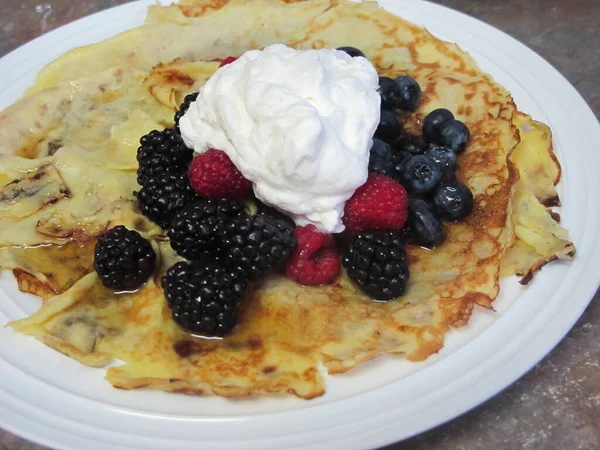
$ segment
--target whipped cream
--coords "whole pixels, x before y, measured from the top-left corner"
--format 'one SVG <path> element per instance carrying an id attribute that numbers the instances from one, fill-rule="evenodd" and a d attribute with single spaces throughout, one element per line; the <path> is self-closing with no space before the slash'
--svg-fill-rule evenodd
<path id="1" fill-rule="evenodd" d="M 380 115 L 380 96 L 378 92 L 378 74 L 370 62 L 362 57 L 352 58 L 344 52 L 335 50 L 295 50 L 277 43 L 262 50 L 249 51 L 234 62 L 217 70 L 201 89 L 197 98 L 180 121 L 182 137 L 187 145 L 200 153 L 212 148 L 224 151 L 245 177 L 251 181 L 257 198 L 291 216 L 298 225 L 313 224 L 322 231 L 337 233 L 345 229 L 341 219 L 345 203 L 367 179 L 369 152 Z"/>

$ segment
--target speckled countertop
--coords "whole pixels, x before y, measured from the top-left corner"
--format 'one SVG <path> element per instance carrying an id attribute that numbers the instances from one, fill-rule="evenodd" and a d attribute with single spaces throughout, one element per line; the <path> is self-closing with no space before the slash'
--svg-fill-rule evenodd
<path id="1" fill-rule="evenodd" d="M 390 446 L 385 450 L 524 449 L 600 449 L 600 302 L 598 293 L 588 309 L 563 341 L 539 364 L 515 384 L 474 410 L 446 424 L 401 443 Z M 596 115 L 600 117 L 600 0 L 444 0 L 437 2 L 478 18 L 512 35 L 542 55 L 564 74 L 588 102 Z M 88 14 L 129 2 L 129 0 L 0 0 L 0 56 L 44 33 Z M 0 450 L 41 450 L 42 447 L 0 430 Z"/>

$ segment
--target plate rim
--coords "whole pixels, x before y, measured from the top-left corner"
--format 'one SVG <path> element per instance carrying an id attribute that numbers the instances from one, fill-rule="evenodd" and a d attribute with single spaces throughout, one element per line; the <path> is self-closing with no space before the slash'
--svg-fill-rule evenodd
<path id="1" fill-rule="evenodd" d="M 449 411 L 442 417 L 427 424 L 414 425 L 411 434 L 401 436 L 403 439 L 440 424 L 472 409 L 509 385 L 524 374 L 556 346 L 581 315 L 594 296 L 595 289 L 584 299 L 578 301 L 578 308 L 570 313 L 568 322 L 561 318 L 565 316 L 558 317 L 561 326 L 555 328 L 551 335 L 552 339 L 542 339 L 541 345 L 539 341 L 542 334 L 538 335 L 535 354 L 530 355 L 527 363 L 521 363 L 518 370 L 506 375 L 493 386 L 484 391 L 483 398 L 480 393 L 477 400 L 470 399 L 454 409 L 461 410 L 457 413 Z M 583 115 L 580 119 L 588 125 L 584 128 L 594 131 L 589 135 L 596 135 L 600 138 L 600 125 L 585 101 L 563 76 L 539 55 L 505 33 L 476 19 L 462 13 L 440 5 L 427 2 L 418 2 L 429 8 L 441 10 L 445 13 L 470 23 L 474 26 L 483 27 L 487 32 L 493 31 L 496 36 L 500 36 L 505 45 L 515 49 L 531 58 L 527 65 L 534 61 L 563 85 L 569 88 L 569 101 L 577 104 L 573 109 Z M 6 55 L 0 60 L 0 64 L 10 58 L 14 58 L 23 52 L 23 48 L 34 48 L 41 42 L 49 41 L 51 37 L 58 36 L 59 32 L 64 32 L 113 13 L 117 10 L 121 11 L 125 8 L 140 8 L 153 2 L 142 0 L 104 10 L 71 23 L 51 32 L 41 36 Z M 352 436 L 349 448 L 358 448 L 355 444 L 366 443 L 370 448 L 373 444 L 384 445 L 396 441 L 393 430 L 385 432 L 378 429 L 379 439 L 374 436 L 370 436 L 368 441 L 357 441 L 357 436 Z M 30 440 L 46 445 L 61 447 L 60 443 L 48 441 L 41 436 L 34 436 L 30 434 L 21 432 L 4 421 L 4 416 L 0 414 L 0 423 L 3 428 Z M 402 0 L 392 1 L 380 1 L 384 7 L 390 4 L 410 4 L 410 1 Z M 600 253 L 600 242 L 597 241 L 593 253 L 598 260 Z M 593 278 L 596 288 L 600 282 L 600 273 Z M 594 156 L 596 168 L 598 165 L 598 157 Z M 0 402 L 0 412 L 3 406 Z M 514 360 L 516 354 L 512 354 Z"/>

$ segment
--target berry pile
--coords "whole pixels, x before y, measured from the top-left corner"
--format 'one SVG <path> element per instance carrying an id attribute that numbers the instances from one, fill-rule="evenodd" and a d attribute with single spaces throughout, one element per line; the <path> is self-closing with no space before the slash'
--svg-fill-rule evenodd
<path id="1" fill-rule="evenodd" d="M 458 222 L 471 214 L 474 204 L 473 194 L 465 184 L 459 182 L 456 175 L 457 157 L 465 150 L 470 138 L 469 128 L 446 109 L 435 109 L 423 119 L 422 135 L 405 132 L 403 118 L 414 113 L 420 102 L 422 92 L 418 82 L 408 75 L 402 75 L 394 79 L 384 76 L 379 76 L 379 91 L 381 98 L 381 115 L 370 152 L 369 165 L 369 178 L 346 203 L 343 220 L 346 227 L 345 235 L 352 238 L 342 259 L 350 278 L 366 293 L 374 299 L 387 300 L 400 296 L 404 291 L 409 271 L 402 237 L 412 243 L 430 248 L 441 245 L 447 237 L 443 221 Z M 360 50 L 350 47 L 338 48 L 354 57 L 366 57 Z"/>
<path id="2" fill-rule="evenodd" d="M 343 264 L 348 275 L 364 292 L 375 300 L 388 301 L 404 295 L 409 277 L 408 259 L 404 239 L 421 246 L 436 247 L 446 239 L 443 221 L 460 221 L 473 210 L 473 194 L 456 176 L 457 156 L 465 150 L 470 138 L 469 129 L 445 108 L 432 111 L 423 119 L 422 136 L 405 132 L 403 120 L 418 108 L 422 93 L 419 83 L 406 74 L 396 78 L 380 77 L 381 114 L 370 151 L 368 178 L 345 204 L 343 218 L 345 232 L 337 236 L 321 232 L 314 225 L 298 226 L 286 214 L 253 198 L 251 181 L 245 178 L 225 152 L 213 148 L 197 156 L 184 144 L 178 124 L 197 97 L 197 93 L 187 95 L 174 118 L 175 128 L 152 131 L 139 140 L 137 178 L 141 188 L 136 194 L 140 211 L 164 229 L 175 252 L 187 260 L 171 266 L 162 278 L 162 286 L 174 321 L 189 331 L 207 336 L 223 336 L 231 332 L 237 323 L 238 309 L 250 282 L 258 280 L 279 269 L 284 269 L 289 278 L 305 285 L 320 285 L 336 282 Z M 149 243 L 136 232 L 119 226 L 102 235 L 96 247 L 95 267 L 102 282 L 108 287 L 119 290 L 133 290 L 142 286 L 154 270 L 156 256 Z M 365 57 L 364 52 L 352 47 L 339 47 L 353 57 Z M 233 63 L 237 58 L 229 57 L 221 62 L 220 67 Z"/>
<path id="3" fill-rule="evenodd" d="M 379 82 L 382 109 L 381 118 L 370 153 L 369 170 L 394 180 L 401 184 L 408 194 L 408 205 L 406 227 L 403 233 L 412 243 L 428 247 L 434 247 L 443 243 L 445 239 L 443 220 L 454 222 L 464 219 L 471 214 L 474 204 L 473 195 L 469 188 L 457 180 L 456 173 L 458 156 L 465 150 L 470 138 L 469 129 L 464 123 L 456 119 L 450 110 L 441 108 L 430 112 L 423 120 L 423 135 L 417 135 L 405 132 L 401 117 L 414 111 L 420 102 L 421 90 L 417 82 L 409 76 L 404 75 L 396 78 L 380 77 Z M 375 226 L 371 229 L 397 229 L 390 226 L 384 228 Z M 406 202 L 402 200 L 403 209 Z"/>
<path id="4" fill-rule="evenodd" d="M 190 262 L 180 262 L 170 268 L 162 279 L 162 286 L 174 320 L 187 330 L 209 336 L 223 336 L 232 330 L 236 323 L 238 305 L 245 293 L 249 281 L 259 279 L 282 266 L 295 250 L 296 240 L 293 232 L 294 224 L 288 217 L 262 204 L 257 214 L 252 216 L 246 213 L 244 199 L 252 195 L 252 186 L 223 151 L 212 149 L 194 157 L 192 150 L 186 147 L 179 132 L 179 122 L 198 94 L 189 94 L 175 116 L 175 128 L 162 131 L 153 131 L 141 138 L 138 153 L 138 181 L 142 188 L 136 195 L 141 212 L 166 230 L 172 249 Z M 236 59 L 231 57 L 222 61 L 221 66 L 229 64 Z"/>

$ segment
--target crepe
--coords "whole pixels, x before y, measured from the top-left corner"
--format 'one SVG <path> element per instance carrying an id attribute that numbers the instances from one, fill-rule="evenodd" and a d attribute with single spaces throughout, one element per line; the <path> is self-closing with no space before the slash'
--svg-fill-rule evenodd
<path id="1" fill-rule="evenodd" d="M 73 50 L 43 69 L 26 97 L 0 114 L 0 150 L 6 163 L 5 180 L 40 185 L 34 196 L 3 194 L 12 190 L 10 183 L 0 191 L 0 267 L 16 269 L 22 289 L 49 298 L 37 313 L 10 326 L 88 365 L 101 366 L 118 359 L 125 364 L 107 369 L 107 379 L 116 387 L 130 389 L 145 387 L 183 393 L 237 396 L 264 393 L 291 393 L 309 399 L 325 393 L 323 366 L 330 374 L 344 372 L 364 361 L 386 353 L 400 354 L 412 361 L 422 360 L 441 349 L 447 331 L 467 324 L 475 304 L 490 308 L 498 293 L 501 264 L 506 275 L 517 273 L 529 277 L 547 260 L 571 257 L 575 248 L 542 204 L 558 197 L 554 188 L 560 173 L 547 128 L 545 140 L 527 139 L 525 126 L 538 129 L 543 126 L 518 112 L 510 93 L 479 69 L 472 58 L 456 45 L 440 41 L 426 31 L 379 8 L 377 4 L 314 0 L 287 3 L 275 0 L 187 1 L 169 7 L 151 6 L 146 24 L 100 43 Z M 388 303 L 374 302 L 357 289 L 344 274 L 331 286 L 305 287 L 277 274 L 250 287 L 235 333 L 221 341 L 192 338 L 173 322 L 158 282 L 162 273 L 178 259 L 161 230 L 139 214 L 132 199 L 135 188 L 135 140 L 154 127 L 172 125 L 172 115 L 185 94 L 198 89 L 218 66 L 216 60 L 278 42 L 298 48 L 332 48 L 349 45 L 361 48 L 383 76 L 413 75 L 424 89 L 418 111 L 403 118 L 407 129 L 419 129 L 425 114 L 441 106 L 449 109 L 471 129 L 471 142 L 458 161 L 458 178 L 469 186 L 475 197 L 474 213 L 462 223 L 447 225 L 447 241 L 434 251 L 412 246 L 408 247 L 411 275 L 406 295 Z M 150 239 L 161 260 L 161 270 L 137 293 L 116 295 L 102 286 L 90 265 L 90 246 L 105 229 L 123 223 Z M 35 262 L 64 253 L 63 266 L 81 268 L 77 276 L 67 277 Z M 74 131 L 69 116 L 88 126 L 89 133 Z M 29 179 L 45 167 L 44 182 Z M 540 166 L 540 175 L 526 177 L 525 171 Z M 86 257 L 76 257 L 80 245 Z M 25 170 L 27 177 L 14 177 Z"/>

